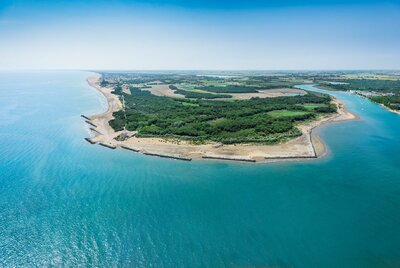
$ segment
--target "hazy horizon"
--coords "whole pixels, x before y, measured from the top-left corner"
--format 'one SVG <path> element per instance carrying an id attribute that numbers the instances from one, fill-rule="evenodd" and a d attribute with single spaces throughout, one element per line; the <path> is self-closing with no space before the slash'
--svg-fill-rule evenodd
<path id="1" fill-rule="evenodd" d="M 176 0 L 162 1 L 158 0 L 144 1 L 87 1 L 7 0 L 0 3 L 0 70 L 90 70 L 159 71 L 163 70 L 192 71 L 310 71 L 323 70 L 330 71 L 353 70 L 400 70 L 400 36 L 397 32 L 400 27 L 400 1 L 343 1 L 339 0 L 317 1 L 242 1 L 192 1 Z"/>

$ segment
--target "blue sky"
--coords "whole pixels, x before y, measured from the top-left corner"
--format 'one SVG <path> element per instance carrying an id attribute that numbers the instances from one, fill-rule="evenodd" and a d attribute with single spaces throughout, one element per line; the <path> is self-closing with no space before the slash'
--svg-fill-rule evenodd
<path id="1" fill-rule="evenodd" d="M 298 1 L 241 1 L 237 0 L 225 1 L 197 0 L 193 1 L 179 0 L 102 1 L 86 0 L 54 1 L 46 0 L 0 0 L 0 69 L 125 69 L 129 70 L 192 69 L 264 70 L 345 69 L 400 69 L 400 1 L 318 0 Z"/>

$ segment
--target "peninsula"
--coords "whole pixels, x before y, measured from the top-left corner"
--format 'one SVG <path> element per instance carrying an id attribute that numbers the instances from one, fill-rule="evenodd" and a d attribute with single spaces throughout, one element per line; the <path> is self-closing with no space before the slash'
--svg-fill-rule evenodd
<path id="1" fill-rule="evenodd" d="M 239 74 L 219 75 L 183 73 L 102 73 L 88 77 L 88 83 L 102 93 L 107 98 L 108 108 L 104 113 L 91 116 L 84 115 L 92 132 L 92 137 L 86 140 L 111 148 L 122 148 L 141 153 L 184 160 L 201 159 L 215 159 L 254 162 L 266 162 L 293 159 L 316 158 L 322 156 L 326 150 L 324 144 L 313 131 L 318 126 L 330 122 L 354 119 L 356 117 L 347 111 L 343 104 L 328 95 L 304 91 L 293 86 L 312 82 L 302 77 L 268 76 L 256 74 Z"/>

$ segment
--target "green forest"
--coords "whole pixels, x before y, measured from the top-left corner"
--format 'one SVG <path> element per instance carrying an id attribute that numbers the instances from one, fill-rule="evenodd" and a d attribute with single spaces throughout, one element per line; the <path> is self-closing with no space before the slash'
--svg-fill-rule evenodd
<path id="1" fill-rule="evenodd" d="M 371 79 L 349 79 L 344 81 L 346 83 L 340 84 L 325 84 L 323 85 L 330 88 L 330 89 L 346 91 L 349 90 L 372 91 L 387 92 L 393 92 L 395 91 L 400 92 L 400 80 L 393 80 Z"/>
<path id="2" fill-rule="evenodd" d="M 188 140 L 197 143 L 208 141 L 220 142 L 225 144 L 240 143 L 263 143 L 268 144 L 277 143 L 301 135 L 300 131 L 296 128 L 296 124 L 314 119 L 321 113 L 334 113 L 337 107 L 331 104 L 331 98 L 327 95 L 309 93 L 300 96 L 269 98 L 253 98 L 249 100 L 235 100 L 219 101 L 203 99 L 180 99 L 156 96 L 147 91 L 131 88 L 131 95 L 123 93 L 117 87 L 113 94 L 124 95 L 125 105 L 125 112 L 121 110 L 113 114 L 115 118 L 109 122 L 111 126 L 118 131 L 124 128 L 131 131 L 137 131 L 139 137 L 170 137 Z"/>
<path id="3" fill-rule="evenodd" d="M 377 103 L 382 104 L 391 109 L 396 110 L 400 110 L 400 95 L 396 95 L 392 96 L 378 96 L 370 97 L 371 100 Z"/>

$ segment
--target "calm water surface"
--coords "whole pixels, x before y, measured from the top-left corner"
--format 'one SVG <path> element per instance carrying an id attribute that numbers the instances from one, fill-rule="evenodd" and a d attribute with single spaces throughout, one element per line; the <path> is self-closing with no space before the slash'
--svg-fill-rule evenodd
<path id="1" fill-rule="evenodd" d="M 89 144 L 82 139 L 90 133 L 80 114 L 89 114 L 105 110 L 106 104 L 101 95 L 87 85 L 85 79 L 90 74 L 83 72 L 46 72 L 20 73 L 2 72 L 0 76 L 0 266 L 60 266 L 191 267 L 236 267 L 241 266 L 306 267 L 400 267 L 400 117 L 360 97 L 343 93 L 335 93 L 337 97 L 345 101 L 349 109 L 360 116 L 361 120 L 329 125 L 320 131 L 331 152 L 327 158 L 315 161 L 267 164 L 246 164 L 211 162 L 185 162 L 149 157 L 122 150 L 113 150 Z"/>

